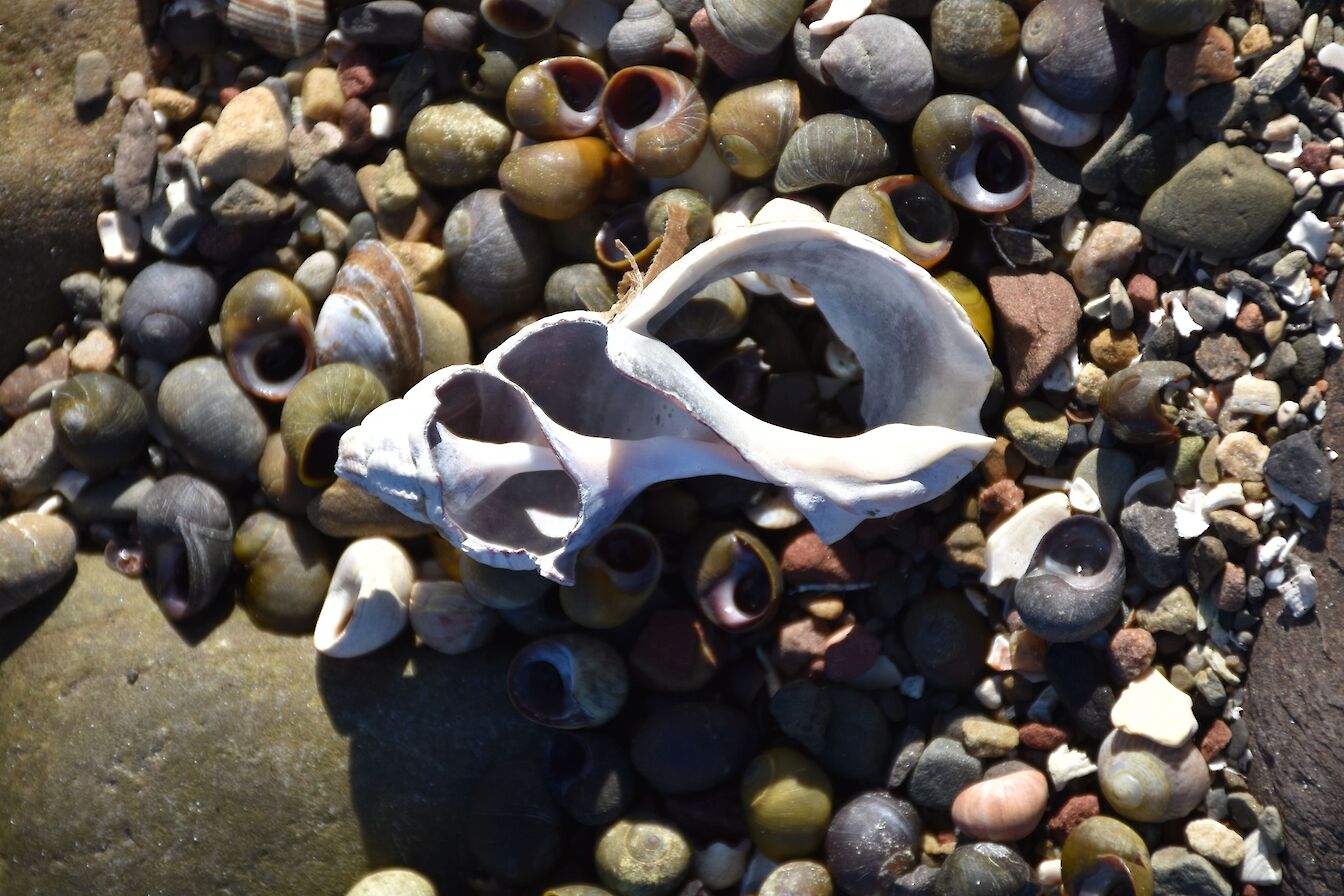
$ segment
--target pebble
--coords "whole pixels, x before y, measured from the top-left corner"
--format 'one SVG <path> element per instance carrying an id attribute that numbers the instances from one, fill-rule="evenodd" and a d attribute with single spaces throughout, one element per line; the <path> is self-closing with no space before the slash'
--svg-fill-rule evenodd
<path id="1" fill-rule="evenodd" d="M 826 733 L 832 708 L 826 689 L 807 679 L 793 679 L 783 686 L 771 697 L 770 704 L 771 715 L 779 725 L 782 732 L 795 740 L 816 756 L 821 754 L 826 748 Z"/>
<path id="2" fill-rule="evenodd" d="M 73 313 L 85 317 L 96 317 L 99 312 L 99 302 L 101 290 L 101 282 L 97 274 L 89 271 L 81 271 L 70 275 L 61 280 L 59 288 L 63 297 Z"/>
<path id="3" fill-rule="evenodd" d="M 1219 334 L 1204 339 L 1196 350 L 1194 358 L 1197 366 L 1211 379 L 1218 382 L 1239 376 L 1249 369 L 1250 357 L 1237 338 L 1229 334 Z"/>
<path id="4" fill-rule="evenodd" d="M 1090 229 L 1083 245 L 1075 255 L 1070 265 L 1070 276 L 1079 293 L 1088 298 L 1105 294 L 1110 280 L 1127 275 L 1142 245 L 1142 232 L 1134 225 L 1119 221 L 1103 221 Z"/>
<path id="5" fill-rule="evenodd" d="M 1016 449 L 1030 462 L 1042 468 L 1052 467 L 1058 459 L 1068 437 L 1068 423 L 1063 414 L 1044 402 L 1030 400 L 1008 410 L 1003 417 L 1004 428 Z"/>
<path id="6" fill-rule="evenodd" d="M 334 252 L 327 250 L 320 250 L 307 257 L 296 271 L 293 278 L 295 282 L 315 304 L 320 304 L 329 295 L 341 262 L 339 257 Z"/>
<path id="7" fill-rule="evenodd" d="M 1115 702 L 1110 714 L 1112 724 L 1127 733 L 1145 737 L 1162 745 L 1174 747 L 1188 743 L 1197 729 L 1191 698 L 1173 685 L 1158 670 L 1150 668 L 1130 682 Z"/>
<path id="8" fill-rule="evenodd" d="M 1222 574 L 1228 559 L 1227 551 L 1223 543 L 1213 536 L 1202 535 L 1188 551 L 1185 556 L 1186 580 L 1195 595 L 1204 595 Z"/>
<path id="9" fill-rule="evenodd" d="M 1108 655 L 1112 668 L 1121 679 L 1131 681 L 1137 678 L 1149 669 L 1156 654 L 1156 643 L 1151 633 L 1142 628 L 1124 628 L 1116 632 L 1110 639 Z"/>
<path id="10" fill-rule="evenodd" d="M 341 32 L 352 41 L 368 45 L 394 45 L 419 43 L 422 33 L 422 21 L 426 11 L 412 0 L 375 0 L 353 6 L 341 12 L 338 21 Z"/>
<path id="11" fill-rule="evenodd" d="M 246 179 L 239 179 L 231 184 L 210 206 L 210 212 L 219 223 L 231 226 L 271 222 L 290 214 L 295 207 L 295 199 L 289 194 L 279 195 Z"/>
<path id="12" fill-rule="evenodd" d="M 1007 755 L 1019 745 L 1019 731 L 1013 725 L 981 718 L 968 718 L 962 724 L 962 739 L 968 754 L 978 759 L 998 758 Z"/>
<path id="13" fill-rule="evenodd" d="M 1237 827 L 1248 832 L 1257 828 L 1259 815 L 1263 810 L 1262 804 L 1249 792 L 1239 791 L 1228 794 L 1228 809 L 1230 818 Z"/>
<path id="14" fill-rule="evenodd" d="M 1262 481 L 1264 477 L 1263 468 L 1270 451 L 1253 432 L 1243 431 L 1229 434 L 1220 441 L 1216 454 L 1218 463 L 1224 473 L 1244 482 L 1251 481 Z"/>
<path id="15" fill-rule="evenodd" d="M 437 891 L 429 879 L 412 870 L 404 868 L 391 868 L 372 872 L 362 877 L 348 892 L 345 896 L 436 896 Z"/>
<path id="16" fill-rule="evenodd" d="M 916 804 L 929 809 L 948 810 L 960 791 L 978 781 L 982 773 L 981 762 L 966 752 L 959 740 L 948 737 L 937 737 L 928 743 L 910 773 L 907 788 L 908 797 Z"/>
<path id="17" fill-rule="evenodd" d="M 1111 715 L 1115 701 L 1102 660 L 1084 643 L 1054 643 L 1046 650 L 1045 671 L 1048 679 L 1081 732 L 1089 737 L 1100 739 L 1112 729 Z"/>
<path id="18" fill-rule="evenodd" d="M 831 545 L 826 544 L 809 528 L 791 539 L 779 553 L 780 566 L 786 583 L 794 588 L 824 588 L 852 586 L 863 582 L 863 559 L 851 540 L 843 539 Z"/>
<path id="19" fill-rule="evenodd" d="M 116 341 L 107 330 L 99 327 L 91 330 L 72 348 L 69 354 L 70 366 L 74 372 L 108 372 L 116 362 L 118 354 Z"/>
<path id="20" fill-rule="evenodd" d="M 1297 39 L 1265 60 L 1251 77 L 1251 84 L 1254 94 L 1262 96 L 1270 96 L 1277 93 L 1299 77 L 1305 57 L 1305 47 L 1302 39 Z"/>
<path id="21" fill-rule="evenodd" d="M 318 66 L 309 70 L 304 76 L 300 93 L 301 103 L 304 116 L 314 121 L 322 121 L 335 124 L 339 121 L 342 107 L 345 102 L 345 97 L 340 87 L 337 72 L 330 67 Z"/>
<path id="22" fill-rule="evenodd" d="M 152 108 L 168 122 L 176 124 L 188 121 L 197 113 L 199 102 L 197 98 L 183 91 L 163 86 L 156 86 L 148 89 L 146 97 Z"/>
<path id="23" fill-rule="evenodd" d="M 420 196 L 420 188 L 410 173 L 403 153 L 399 150 L 390 150 L 382 165 L 378 167 L 376 186 L 376 208 L 380 214 L 398 211 L 416 203 Z"/>
<path id="24" fill-rule="evenodd" d="M 1171 45 L 1167 52 L 1164 78 L 1168 91 L 1185 97 L 1209 85 L 1233 81 L 1237 76 L 1235 46 L 1231 36 L 1223 29 L 1211 23 L 1189 40 Z"/>
<path id="25" fill-rule="evenodd" d="M 949 561 L 957 567 L 959 571 L 978 576 L 984 571 L 985 565 L 984 557 L 985 537 L 982 529 L 973 522 L 966 522 L 953 529 L 943 540 L 943 548 Z M 985 494 L 994 490 L 1003 491 L 1002 486 L 1017 487 L 1011 480 L 1002 480 L 981 491 L 979 500 L 981 513 L 996 516 L 1005 511 L 1005 507 L 998 506 L 995 495 L 991 495 L 988 507 L 984 498 Z M 1018 492 L 1016 506 L 1021 507 L 1021 490 L 1017 488 Z"/>
<path id="26" fill-rule="evenodd" d="M 1186 635 L 1195 629 L 1198 618 L 1196 606 L 1192 594 L 1183 586 L 1177 586 L 1162 594 L 1151 596 L 1136 609 L 1136 620 L 1140 626 L 1153 633 L 1164 632 L 1180 636 Z"/>
<path id="27" fill-rule="evenodd" d="M 1034 721 L 1030 721 L 1023 724 L 1018 730 L 1019 743 L 1023 748 L 1045 752 L 1050 752 L 1067 743 L 1068 739 L 1068 732 L 1064 729 L 1057 726 Z"/>
<path id="28" fill-rule="evenodd" d="M 1268 167 L 1257 153 L 1248 147 L 1217 143 L 1206 148 L 1153 193 L 1142 208 L 1141 223 L 1145 235 L 1222 259 L 1250 254 L 1260 248 L 1287 216 L 1295 197 L 1293 189 L 1279 173 Z"/>
<path id="29" fill-rule="evenodd" d="M 129 213 L 119 209 L 101 212 L 97 215 L 95 223 L 104 259 L 108 264 L 117 266 L 134 264 L 138 258 L 141 238 L 141 229 L 135 218 Z"/>
<path id="30" fill-rule="evenodd" d="M 1231 735 L 1230 729 L 1222 719 L 1215 719 L 1201 740 L 1199 748 L 1202 756 L 1208 763 L 1218 756 L 1226 747 L 1230 741 Z M 1232 801 L 1229 796 L 1229 807 Z"/>
<path id="31" fill-rule="evenodd" d="M 1268 380 L 1283 380 L 1291 375 L 1297 362 L 1296 352 L 1292 344 L 1288 342 L 1282 342 L 1270 352 L 1261 371 Z"/>
<path id="32" fill-rule="evenodd" d="M 157 159 L 157 131 L 152 108 L 146 99 L 133 102 L 123 118 L 113 168 L 113 179 L 117 208 L 129 215 L 140 215 L 149 207 Z"/>
<path id="33" fill-rule="evenodd" d="M 1276 855 L 1282 853 L 1286 847 L 1285 836 L 1281 814 L 1276 806 L 1267 806 L 1258 816 L 1258 829 L 1261 835 L 1262 843 L 1267 851 Z"/>
<path id="34" fill-rule="evenodd" d="M 295 173 L 300 176 L 307 172 L 314 164 L 344 148 L 348 148 L 348 142 L 341 129 L 327 121 L 310 122 L 305 121 L 295 125 L 288 136 L 287 149 L 289 159 Z"/>
<path id="35" fill-rule="evenodd" d="M 1245 607 L 1247 596 L 1245 570 L 1236 564 L 1227 562 L 1211 594 L 1211 598 L 1220 611 L 1236 613 Z"/>
<path id="36" fill-rule="evenodd" d="M 1276 886 L 1282 883 L 1283 877 L 1282 867 L 1275 853 L 1271 851 L 1261 831 L 1257 829 L 1246 836 L 1243 842 L 1245 853 L 1240 869 L 1240 881 L 1258 886 Z"/>
<path id="37" fill-rule="evenodd" d="M 1170 508 L 1141 503 L 1132 503 L 1120 512 L 1120 536 L 1136 561 L 1131 568 L 1152 588 L 1158 589 L 1171 586 L 1178 581 L 1181 573 L 1181 557 L 1179 540 L 1176 531 L 1176 515 Z"/>
<path id="38" fill-rule="evenodd" d="M 1281 389 L 1278 383 L 1271 379 L 1262 379 L 1252 376 L 1242 376 L 1234 382 L 1231 395 L 1225 405 L 1231 412 L 1256 416 L 1261 416 L 1275 413 L 1281 403 Z"/>
<path id="39" fill-rule="evenodd" d="M 344 480 L 338 479 L 309 502 L 306 514 L 310 523 L 320 532 L 334 538 L 358 538 L 380 536 L 391 538 L 415 537 L 431 531 L 427 524 L 410 519 L 376 498 Z"/>
<path id="40" fill-rule="evenodd" d="M 1229 883 L 1208 860 L 1181 846 L 1169 846 L 1155 851 L 1151 856 L 1151 866 L 1153 874 L 1154 896 L 1231 896 L 1232 888 Z"/>
<path id="41" fill-rule="evenodd" d="M 1227 299 L 1208 288 L 1194 287 L 1187 292 L 1184 304 L 1191 318 L 1205 331 L 1217 331 L 1226 319 Z"/>
<path id="42" fill-rule="evenodd" d="M 1220 865 L 1232 867 L 1240 865 L 1245 855 L 1242 837 L 1220 822 L 1207 818 L 1192 820 L 1185 828 L 1185 838 L 1191 850 L 1207 859 Z"/>
<path id="43" fill-rule="evenodd" d="M 1047 772 L 1056 791 L 1062 791 L 1068 783 L 1084 778 L 1095 773 L 1098 769 L 1086 753 L 1080 750 L 1071 749 L 1068 745 L 1063 745 L 1051 752 L 1047 758 Z"/>
<path id="44" fill-rule="evenodd" d="M 348 219 L 365 210 L 366 206 L 360 192 L 355 174 L 350 165 L 321 158 L 296 178 L 296 183 L 301 191 L 318 203 Z"/>
<path id="45" fill-rule="evenodd" d="M 1322 377 L 1325 364 L 1325 351 L 1318 338 L 1312 333 L 1294 340 L 1291 343 L 1296 360 L 1292 369 L 1293 379 L 1299 384 L 1305 386 L 1312 385 Z"/>
<path id="46" fill-rule="evenodd" d="M 1037 388 L 1051 368 L 1074 346 L 1081 309 L 1076 293 L 1068 280 L 1055 272 L 997 271 L 989 275 L 990 298 L 999 318 L 999 334 L 1004 346 L 1009 384 L 1016 395 L 1025 397 Z"/>
<path id="47" fill-rule="evenodd" d="M 55 431 L 49 410 L 43 408 L 21 416 L 4 432 L 0 434 L 0 491 L 26 496 L 36 495 L 50 489 L 66 466 L 65 462 L 57 447 Z"/>
<path id="48" fill-rule="evenodd" d="M 1093 362 L 1104 371 L 1108 373 L 1115 373 L 1127 367 L 1140 353 L 1140 346 L 1137 338 L 1132 331 L 1124 331 L 1108 328 L 1100 331 L 1088 341 L 1088 351 Z"/>
<path id="49" fill-rule="evenodd" d="M 102 114 L 111 95 L 111 67 L 105 55 L 99 50 L 82 51 L 76 58 L 73 79 L 73 99 L 77 113 L 94 117 Z"/>
<path id="50" fill-rule="evenodd" d="M 201 152 L 197 166 L 202 177 L 207 178 L 218 188 L 223 188 L 242 177 L 258 184 L 268 183 L 282 170 L 288 157 L 287 152 L 289 129 L 275 93 L 264 84 L 239 92 L 222 110 L 211 135 Z"/>
<path id="51" fill-rule="evenodd" d="M 1188 488 L 1195 485 L 1199 477 L 1199 464 L 1205 449 L 1205 442 L 1200 436 L 1183 436 L 1170 448 L 1165 468 L 1168 476 L 1176 485 Z"/>
<path id="52" fill-rule="evenodd" d="M 882 647 L 880 639 L 863 628 L 852 624 L 840 629 L 828 639 L 823 658 L 823 668 L 827 679 L 838 682 L 848 682 L 858 678 L 870 669 L 880 656 Z"/>
<path id="53" fill-rule="evenodd" d="M 1264 467 L 1264 474 L 1270 483 L 1311 504 L 1320 504 L 1330 497 L 1331 477 L 1328 461 L 1318 445 L 1312 432 L 1304 431 L 1289 436 L 1276 442 L 1270 448 Z"/>
<path id="54" fill-rule="evenodd" d="M 1100 804 L 1097 795 L 1090 793 L 1080 793 L 1068 797 L 1046 824 L 1047 833 L 1057 843 L 1062 844 L 1073 830 L 1084 821 L 1100 814 Z"/>

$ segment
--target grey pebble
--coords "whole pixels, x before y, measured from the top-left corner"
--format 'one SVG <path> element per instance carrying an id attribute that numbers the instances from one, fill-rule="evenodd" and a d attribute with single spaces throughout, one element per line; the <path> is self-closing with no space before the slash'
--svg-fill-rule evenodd
<path id="1" fill-rule="evenodd" d="M 1147 197 L 1172 175 L 1177 157 L 1176 149 L 1180 134 L 1179 127 L 1173 120 L 1164 117 L 1159 119 L 1124 145 L 1118 155 L 1120 178 L 1125 187 L 1140 197 Z"/>
<path id="2" fill-rule="evenodd" d="M 7 491 L 22 495 L 35 495 L 49 489 L 67 465 L 57 446 L 55 430 L 49 409 L 40 409 L 24 415 L 0 436 L 0 491 Z"/>
<path id="3" fill-rule="evenodd" d="M 909 724 L 902 729 L 896 743 L 888 773 L 887 788 L 894 791 L 901 787 L 918 761 L 925 748 L 925 732 L 922 725 Z"/>
<path id="4" fill-rule="evenodd" d="M 1135 98 L 1119 126 L 1092 156 L 1083 168 L 1081 182 L 1084 189 L 1103 195 L 1115 189 L 1120 181 L 1120 152 L 1163 109 L 1167 96 L 1164 80 L 1165 62 L 1165 48 L 1154 47 L 1144 55 L 1134 81 Z"/>
<path id="5" fill-rule="evenodd" d="M 1213 85 L 1200 90 L 1188 98 L 1187 111 L 1191 127 L 1198 136 L 1209 141 L 1221 139 L 1225 129 L 1236 126 L 1246 120 L 1246 113 L 1252 94 L 1250 78 L 1241 77 L 1232 82 Z"/>
<path id="6" fill-rule="evenodd" d="M 1008 221 L 1019 226 L 1033 227 L 1061 217 L 1078 202 L 1082 192 L 1081 169 L 1077 161 L 1069 154 L 1046 144 L 1032 145 L 1037 164 L 1030 194 L 1027 199 L 1008 213 Z"/>
<path id="7" fill-rule="evenodd" d="M 982 772 L 981 761 L 967 754 L 960 741 L 947 737 L 938 737 L 929 742 L 910 774 L 907 791 L 910 799 L 918 805 L 926 808 L 945 810 L 950 808 L 957 795 L 968 786 L 979 780 Z"/>
<path id="8" fill-rule="evenodd" d="M 1194 358 L 1197 366 L 1211 379 L 1219 382 L 1239 376 L 1249 369 L 1250 357 L 1236 337 L 1229 334 L 1219 334 L 1205 338 L 1196 350 Z"/>
<path id="9" fill-rule="evenodd" d="M 1305 386 L 1313 384 L 1323 376 L 1326 358 L 1325 350 L 1314 332 L 1291 341 L 1295 359 L 1292 371 L 1293 379 L 1298 383 Z"/>
<path id="10" fill-rule="evenodd" d="M 157 132 L 152 109 L 147 100 L 139 99 L 132 103 L 124 116 L 114 161 L 113 174 L 117 208 L 137 217 L 149 207 L 157 162 Z"/>
<path id="11" fill-rule="evenodd" d="M 79 114 L 95 117 L 105 111 L 107 102 L 111 94 L 111 67 L 105 55 L 96 49 L 80 53 L 75 61 L 73 84 L 74 104 Z"/>
<path id="12" fill-rule="evenodd" d="M 1317 504 L 1329 500 L 1331 484 L 1331 473 L 1328 461 L 1317 443 L 1313 432 L 1305 431 L 1294 434 L 1273 443 L 1263 469 L 1268 480 L 1309 503 Z"/>
<path id="13" fill-rule="evenodd" d="M 1291 343 L 1285 341 L 1276 346 L 1270 353 L 1262 369 L 1265 377 L 1271 380 L 1280 380 L 1289 377 L 1292 373 L 1297 363 L 1296 351 Z"/>
<path id="14" fill-rule="evenodd" d="M 1155 896 L 1231 896 L 1232 886 L 1209 861 L 1183 847 L 1169 846 L 1158 850 L 1152 854 L 1151 859 Z"/>
<path id="15" fill-rule="evenodd" d="M 1211 708 L 1219 709 L 1227 702 L 1227 694 L 1225 686 L 1219 677 L 1209 670 L 1203 670 L 1195 675 L 1195 686 L 1198 693 Z"/>
<path id="16" fill-rule="evenodd" d="M 1074 720 L 1078 728 L 1089 737 L 1100 739 L 1111 730 L 1110 713 L 1115 701 L 1114 693 L 1108 683 L 1108 672 L 1096 653 L 1086 643 L 1057 643 L 1049 645 L 1045 660 L 1045 674 L 1059 695 L 1061 702 Z"/>
<path id="17" fill-rule="evenodd" d="M 1224 297 L 1211 290 L 1201 287 L 1194 287 L 1188 291 L 1186 299 L 1187 310 L 1192 318 L 1206 331 L 1217 331 L 1225 320 L 1226 301 Z"/>
<path id="18" fill-rule="evenodd" d="M 296 179 L 298 187 L 321 206 L 327 208 L 348 219 L 366 208 L 353 171 L 349 165 L 321 158 Z"/>
<path id="19" fill-rule="evenodd" d="M 89 271 L 81 271 L 70 275 L 61 280 L 59 288 L 62 295 L 74 314 L 86 317 L 98 317 L 100 312 L 101 281 L 96 273 Z"/>
<path id="20" fill-rule="evenodd" d="M 1182 570 L 1180 544 L 1176 532 L 1176 516 L 1170 508 L 1136 502 L 1125 507 L 1120 513 L 1120 532 L 1122 539 L 1136 562 L 1130 566 L 1147 585 L 1157 589 L 1169 587 L 1180 579 Z"/>
<path id="21" fill-rule="evenodd" d="M 1226 755 L 1232 759 L 1236 759 L 1244 755 L 1249 745 L 1249 727 L 1244 719 L 1238 718 L 1229 723 L 1232 736 L 1226 749 Z"/>
<path id="22" fill-rule="evenodd" d="M 1277 854 L 1282 853 L 1286 846 L 1285 841 L 1283 821 L 1279 810 L 1274 806 L 1267 806 L 1259 816 L 1258 825 L 1261 835 L 1261 840 L 1270 852 Z"/>
<path id="23" fill-rule="evenodd" d="M 1259 825 L 1258 818 L 1263 809 L 1261 804 L 1250 792 L 1233 792 L 1226 796 L 1228 815 L 1236 827 L 1244 833 L 1248 833 Z"/>
<path id="24" fill-rule="evenodd" d="M 1164 318 L 1158 326 L 1150 331 L 1141 353 L 1141 357 L 1143 361 L 1160 360 L 1175 360 L 1179 353 L 1179 335 L 1174 323 L 1170 318 Z"/>
<path id="25" fill-rule="evenodd" d="M 411 0 L 373 0 L 347 8 L 338 16 L 339 28 L 347 37 L 358 43 L 374 45 L 392 45 L 418 43 L 421 37 L 422 22 L 425 12 L 421 6 Z"/>
<path id="26" fill-rule="evenodd" d="M 1298 38 L 1266 59 L 1251 77 L 1251 86 L 1256 95 L 1269 96 L 1277 93 L 1299 77 L 1305 57 L 1305 48 L 1303 42 Z"/>
<path id="27" fill-rule="evenodd" d="M 1095 490 L 1101 502 L 1103 514 L 1112 522 L 1116 520 L 1122 507 L 1124 494 L 1136 477 L 1137 471 L 1135 460 L 1127 451 L 1110 448 L 1100 448 L 1089 452 L 1079 462 L 1072 475 L 1085 481 Z"/>
<path id="28" fill-rule="evenodd" d="M 1205 799 L 1205 814 L 1210 818 L 1221 821 L 1226 819 L 1228 815 L 1228 792 L 1222 787 L 1213 787 L 1207 793 Z"/>
<path id="29" fill-rule="evenodd" d="M 347 252 L 359 242 L 366 239 L 378 239 L 378 231 L 376 219 L 372 213 L 367 211 L 362 211 L 350 217 L 346 238 L 346 246 Z"/>
<path id="30" fill-rule="evenodd" d="M 320 250 L 304 260 L 294 274 L 294 281 L 308 296 L 315 303 L 321 303 L 330 293 L 341 260 L 335 253 L 328 250 Z"/>
<path id="31" fill-rule="evenodd" d="M 770 702 L 771 713 L 783 733 L 797 741 L 807 750 L 814 755 L 820 754 L 826 747 L 826 732 L 831 714 L 831 703 L 825 688 L 806 679 L 797 679 L 787 683 L 772 696 Z"/>
<path id="32" fill-rule="evenodd" d="M 286 215 L 294 209 L 294 198 L 289 195 L 278 195 L 245 179 L 240 179 L 233 182 L 210 206 L 210 211 L 216 221 L 226 225 L 238 225 L 271 222 Z"/>

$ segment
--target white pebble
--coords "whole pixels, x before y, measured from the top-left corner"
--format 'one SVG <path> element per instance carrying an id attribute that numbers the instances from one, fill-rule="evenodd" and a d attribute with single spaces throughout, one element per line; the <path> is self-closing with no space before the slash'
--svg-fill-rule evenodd
<path id="1" fill-rule="evenodd" d="M 1301 618 L 1308 614 L 1315 606 L 1317 594 L 1317 583 L 1309 567 L 1299 565 L 1294 575 L 1279 586 L 1278 590 L 1284 601 L 1294 618 Z"/>
<path id="2" fill-rule="evenodd" d="M 1313 13 L 1305 19 L 1300 31 L 1304 44 L 1309 48 L 1314 44 L 1320 19 L 1319 14 Z"/>
<path id="3" fill-rule="evenodd" d="M 1050 859 L 1040 862 L 1036 869 L 1035 875 L 1036 883 L 1040 886 L 1047 889 L 1058 887 L 1062 881 L 1062 861 L 1058 859 Z"/>
<path id="4" fill-rule="evenodd" d="M 1162 297 L 1172 296 L 1168 310 L 1179 334 L 1182 338 L 1186 338 L 1196 331 L 1200 331 L 1204 328 L 1190 316 L 1183 302 L 1184 296 L 1183 292 L 1169 292 Z"/>
<path id="5" fill-rule="evenodd" d="M 370 133 L 375 139 L 386 140 L 392 136 L 396 126 L 397 117 L 395 108 L 387 103 L 377 103 L 370 107 Z"/>
<path id="6" fill-rule="evenodd" d="M 1282 867 L 1277 857 L 1273 855 L 1263 842 L 1260 830 L 1256 829 L 1246 836 L 1244 842 L 1245 856 L 1240 868 L 1239 877 L 1242 883 L 1257 886 L 1276 886 L 1282 883 L 1283 877 Z M 1333 43 L 1326 48 L 1341 46 Z"/>
<path id="7" fill-rule="evenodd" d="M 327 56 L 333 63 L 339 64 L 357 44 L 338 29 L 332 29 L 324 40 L 324 49 Z"/>
<path id="8" fill-rule="evenodd" d="M 1264 140 L 1271 143 L 1288 142 L 1296 133 L 1301 120 L 1295 115 L 1288 113 L 1276 118 L 1266 124 L 1262 132 Z"/>
<path id="9" fill-rule="evenodd" d="M 1067 783 L 1094 774 L 1098 770 L 1085 752 L 1072 749 L 1066 744 L 1062 744 L 1047 756 L 1047 770 L 1055 790 L 1062 790 Z"/>
<path id="10" fill-rule="evenodd" d="M 212 135 L 214 127 L 210 122 L 200 122 L 186 131 L 179 143 L 179 147 L 188 158 L 194 161 L 199 155 L 201 151 Z"/>
<path id="11" fill-rule="evenodd" d="M 1299 174 L 1291 178 L 1291 183 L 1295 192 L 1299 196 L 1303 195 L 1316 183 L 1316 177 L 1310 172 L 1302 170 Z"/>
<path id="12" fill-rule="evenodd" d="M 1265 586 L 1271 590 L 1276 590 L 1283 584 L 1286 579 L 1286 573 L 1282 567 L 1276 567 L 1265 572 L 1263 579 Z"/>
<path id="13" fill-rule="evenodd" d="M 96 226 L 105 259 L 110 265 L 131 265 L 137 260 L 141 233 L 139 225 L 133 216 L 119 210 L 100 212 L 96 219 Z"/>
<path id="14" fill-rule="evenodd" d="M 856 20 L 867 12 L 871 4 L 871 0 L 835 0 L 829 7 L 823 16 L 809 25 L 809 30 L 812 35 L 822 37 L 838 35 Z"/>
<path id="15" fill-rule="evenodd" d="M 1032 474 L 1022 477 L 1020 485 L 1048 491 L 1067 491 L 1070 486 L 1070 480 L 1064 478 L 1047 476 L 1038 474 Z"/>
<path id="16" fill-rule="evenodd" d="M 1302 151 L 1301 135 L 1293 134 L 1291 141 L 1287 140 L 1281 141 L 1271 144 L 1271 149 L 1265 153 L 1263 158 L 1267 165 L 1282 172 L 1288 172 L 1297 167 L 1295 161 Z"/>
<path id="17" fill-rule="evenodd" d="M 1280 406 L 1276 414 L 1276 422 L 1279 427 L 1285 427 L 1290 423 L 1300 410 L 1300 406 L 1296 401 L 1286 400 Z"/>
<path id="18" fill-rule="evenodd" d="M 975 696 L 986 709 L 997 710 L 1002 707 L 1004 694 L 1002 683 L 999 678 L 993 676 L 983 680 L 974 690 Z"/>
<path id="19" fill-rule="evenodd" d="M 1322 261 L 1333 237 L 1334 231 L 1330 224 L 1321 220 L 1313 211 L 1307 211 L 1290 227 L 1287 237 L 1292 244 L 1306 251 L 1313 261 Z"/>
<path id="20" fill-rule="evenodd" d="M 1344 46 L 1332 41 L 1320 50 L 1316 55 L 1317 61 L 1323 66 L 1344 72 Z"/>
<path id="21" fill-rule="evenodd" d="M 1248 501 L 1242 507 L 1242 513 L 1249 518 L 1253 520 L 1259 520 L 1263 514 L 1264 510 L 1264 503 L 1257 501 Z"/>

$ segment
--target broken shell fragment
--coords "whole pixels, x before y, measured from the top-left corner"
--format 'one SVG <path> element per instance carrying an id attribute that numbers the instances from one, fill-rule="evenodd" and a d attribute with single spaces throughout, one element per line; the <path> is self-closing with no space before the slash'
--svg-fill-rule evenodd
<path id="1" fill-rule="evenodd" d="M 1190 696 L 1173 685 L 1156 669 L 1149 668 L 1127 686 L 1116 701 L 1111 712 L 1111 723 L 1126 733 L 1143 737 L 1168 747 L 1179 747 L 1189 742 L 1197 729 L 1197 721 L 1192 709 L 1193 703 Z"/>
<path id="2" fill-rule="evenodd" d="M 341 556 L 333 573 L 330 587 L 318 618 L 314 635 L 314 646 L 323 654 L 338 658 L 351 658 L 371 652 L 387 644 L 401 632 L 407 622 L 407 604 L 415 575 L 410 557 L 396 542 L 385 538 L 364 538 L 351 543 Z"/>
<path id="3" fill-rule="evenodd" d="M 613 315 L 573 311 L 547 317 L 525 328 L 494 350 L 481 365 L 445 368 L 377 410 L 342 439 L 338 473 L 412 518 L 429 522 L 465 553 L 491 566 L 536 570 L 557 582 L 572 583 L 577 553 L 611 525 L 633 498 L 650 485 L 674 479 L 719 474 L 781 486 L 826 542 L 836 541 L 864 520 L 914 506 L 943 493 L 970 471 L 992 444 L 980 428 L 978 410 L 993 378 L 988 356 L 963 307 L 922 268 L 875 240 L 834 224 L 790 222 L 733 229 L 698 246 L 659 274 Z M 784 429 L 757 419 L 710 387 L 680 355 L 652 334 L 705 284 L 745 270 L 797 280 L 811 289 L 818 309 L 864 370 L 865 383 L 860 412 L 870 428 L 858 436 L 834 439 Z"/>

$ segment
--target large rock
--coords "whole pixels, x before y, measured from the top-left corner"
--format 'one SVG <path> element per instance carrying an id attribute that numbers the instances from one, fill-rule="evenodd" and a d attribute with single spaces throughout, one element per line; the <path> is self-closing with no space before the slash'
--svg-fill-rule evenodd
<path id="1" fill-rule="evenodd" d="M 1266 165 L 1258 153 L 1248 147 L 1217 143 L 1204 149 L 1150 196 L 1140 215 L 1144 234 L 1220 258 L 1234 258 L 1249 255 L 1258 250 L 1284 221 L 1296 196 L 1284 175 Z"/>
<path id="2" fill-rule="evenodd" d="M 502 683 L 509 647 L 453 658 L 413 645 L 408 634 L 371 656 L 355 660 L 319 660 L 309 639 L 262 633 L 239 610 L 180 633 L 169 625 L 139 585 L 109 570 L 100 556 L 80 555 L 75 583 L 63 594 L 46 595 L 0 622 L 0 893 L 31 894 L 98 892 L 107 896 L 203 894 L 341 896 L 369 869 L 401 864 L 433 877 L 441 894 L 464 894 L 470 868 L 465 835 L 466 794 L 491 760 L 508 754 L 536 755 L 541 733 L 512 712 Z"/>

